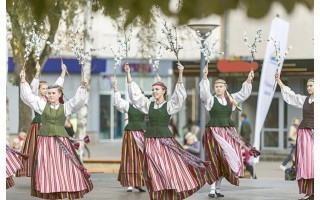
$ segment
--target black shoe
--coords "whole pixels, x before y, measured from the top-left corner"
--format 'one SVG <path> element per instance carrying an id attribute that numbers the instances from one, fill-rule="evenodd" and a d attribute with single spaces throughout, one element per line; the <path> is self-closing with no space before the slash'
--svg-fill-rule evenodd
<path id="1" fill-rule="evenodd" d="M 139 192 L 147 192 L 145 190 L 140 187 L 136 187 L 134 188 L 139 190 Z"/>
<path id="2" fill-rule="evenodd" d="M 211 193 L 209 193 L 208 196 L 212 198 L 215 198 L 215 194 Z"/>
<path id="3" fill-rule="evenodd" d="M 216 197 L 224 197 L 224 195 L 220 193 L 216 193 L 218 192 L 214 193 L 218 196 Z"/>

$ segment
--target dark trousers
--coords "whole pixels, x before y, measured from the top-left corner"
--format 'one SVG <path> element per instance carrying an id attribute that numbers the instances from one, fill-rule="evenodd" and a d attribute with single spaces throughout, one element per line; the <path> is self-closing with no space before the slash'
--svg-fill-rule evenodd
<path id="1" fill-rule="evenodd" d="M 250 173 L 253 178 L 254 178 L 253 170 L 253 166 L 248 163 L 244 163 L 244 164 L 246 168 Z"/>
<path id="2" fill-rule="evenodd" d="M 287 163 L 292 160 L 292 157 L 295 151 L 295 149 L 296 145 L 293 145 L 290 153 L 287 158 L 286 158 L 282 164 L 284 166 L 286 166 Z"/>

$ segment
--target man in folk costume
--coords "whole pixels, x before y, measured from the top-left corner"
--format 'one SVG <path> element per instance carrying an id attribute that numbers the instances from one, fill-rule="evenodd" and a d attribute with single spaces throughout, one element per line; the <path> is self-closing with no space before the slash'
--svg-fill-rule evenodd
<path id="1" fill-rule="evenodd" d="M 307 82 L 307 90 L 310 96 L 308 96 L 297 94 L 288 87 L 283 84 L 281 80 L 278 72 L 275 73 L 275 78 L 281 89 L 281 93 L 283 98 L 285 102 L 297 108 L 303 109 L 303 118 L 298 128 L 298 133 L 296 142 L 295 161 L 296 179 L 298 182 L 299 192 L 306 195 L 300 200 L 307 199 L 314 199 L 314 79 L 309 79 Z"/>
<path id="2" fill-rule="evenodd" d="M 23 165 L 18 157 L 19 156 L 20 156 L 24 159 L 28 159 L 28 155 L 23 154 L 7 145 L 6 146 L 6 189 L 8 189 L 14 186 L 15 184 L 13 179 L 13 175 L 20 169 L 23 168 Z"/>
<path id="3" fill-rule="evenodd" d="M 30 177 L 31 175 L 31 168 L 36 140 L 37 133 L 40 127 L 41 121 L 41 115 L 38 113 L 34 111 L 35 116 L 31 123 L 32 124 L 27 134 L 21 149 L 21 153 L 29 155 L 28 159 L 21 159 L 22 165 L 23 163 L 23 168 L 19 169 L 16 174 L 17 177 L 24 177 L 22 176 Z M 47 96 L 48 84 L 46 81 L 39 81 L 39 77 L 41 69 L 39 62 L 37 62 L 36 67 L 36 74 L 30 85 L 33 94 L 38 96 L 46 101 L 48 100 Z M 61 71 L 61 76 L 57 79 L 56 84 L 62 87 L 64 82 L 64 78 L 67 70 L 66 66 L 62 63 L 61 65 L 62 73 Z"/>
<path id="4" fill-rule="evenodd" d="M 250 71 L 248 78 L 242 85 L 242 89 L 238 92 L 230 95 L 227 90 L 227 85 L 225 81 L 221 79 L 215 80 L 214 87 L 215 93 L 212 95 L 210 91 L 210 83 L 207 77 L 208 73 L 208 66 L 205 66 L 203 73 L 203 79 L 200 83 L 200 99 L 205 104 L 205 108 L 209 111 L 210 119 L 206 126 L 206 131 L 203 136 L 203 146 L 206 157 L 211 163 L 211 170 L 214 174 L 208 174 L 208 176 L 214 179 L 215 183 L 211 184 L 209 196 L 213 198 L 216 196 L 221 197 L 225 196 L 221 192 L 221 183 L 223 176 L 232 184 L 238 186 L 239 182 L 238 177 L 243 175 L 243 166 L 241 150 L 241 146 L 243 146 L 249 151 L 251 155 L 257 156 L 261 153 L 258 152 L 238 133 L 236 131 L 234 122 L 230 118 L 232 111 L 240 110 L 239 104 L 244 101 L 250 96 L 252 88 L 251 82 L 254 77 L 254 72 Z"/>
<path id="5" fill-rule="evenodd" d="M 25 79 L 25 72 L 23 69 L 20 74 L 21 79 L 20 92 L 22 100 L 36 112 L 41 115 L 42 125 L 39 130 L 35 146 L 35 150 L 31 172 L 31 195 L 37 197 L 47 199 L 65 199 L 63 198 L 74 199 L 81 198 L 87 193 L 91 191 L 93 187 L 90 177 L 85 168 L 80 161 L 68 137 L 69 137 L 64 127 L 66 117 L 71 115 L 79 110 L 85 103 L 87 95 L 87 91 L 86 87 L 87 81 L 83 76 L 81 85 L 77 90 L 76 95 L 71 99 L 65 103 L 60 103 L 59 100 L 62 95 L 62 87 L 58 85 L 52 85 L 48 87 L 48 96 L 50 103 L 46 101 L 42 98 L 33 94 L 29 85 Z"/>
<path id="6" fill-rule="evenodd" d="M 150 199 L 155 200 L 180 199 L 184 199 L 190 196 L 200 189 L 207 181 L 206 172 L 209 163 L 203 161 L 183 149 L 176 140 L 168 127 L 171 115 L 175 114 L 181 109 L 182 105 L 186 98 L 186 91 L 182 81 L 183 71 L 184 67 L 178 62 L 179 78 L 175 90 L 169 101 L 166 101 L 167 87 L 161 82 L 157 82 L 152 85 L 152 94 L 154 102 L 147 98 L 141 91 L 139 87 L 132 79 L 130 73 L 130 68 L 128 64 L 124 65 L 127 74 L 128 90 L 130 99 L 137 109 L 144 113 L 149 115 L 149 125 L 145 134 L 143 157 L 144 167 L 144 177 L 149 193 Z M 201 167 L 199 163 L 203 163 L 206 167 Z M 208 181 L 213 184 L 213 179 Z"/>
<path id="7" fill-rule="evenodd" d="M 122 141 L 122 145 L 121 162 L 118 176 L 118 180 L 123 187 L 128 187 L 126 192 L 132 192 L 133 188 L 137 189 L 141 192 L 146 192 L 141 187 L 145 185 L 143 175 L 143 169 L 142 154 L 143 150 L 144 134 L 146 127 L 145 118 L 145 114 L 140 111 L 133 105 L 127 101 L 121 98 L 121 94 L 118 90 L 116 76 L 113 80 L 114 96 L 114 106 L 122 113 L 128 113 L 128 123 L 125 128 Z"/>

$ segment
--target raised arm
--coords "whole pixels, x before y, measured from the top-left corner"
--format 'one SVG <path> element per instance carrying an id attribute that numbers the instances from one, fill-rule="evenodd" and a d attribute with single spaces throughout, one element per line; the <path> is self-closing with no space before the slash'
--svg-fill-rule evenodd
<path id="1" fill-rule="evenodd" d="M 240 91 L 236 93 L 231 94 L 232 98 L 234 99 L 237 104 L 239 104 L 243 102 L 251 95 L 252 89 L 252 81 L 254 77 L 254 71 L 250 71 L 248 75 L 248 77 L 246 81 L 242 84 L 242 87 Z"/>
<path id="2" fill-rule="evenodd" d="M 214 103 L 214 99 L 210 91 L 210 82 L 207 77 L 208 73 L 208 66 L 205 66 L 204 70 L 203 71 L 203 78 L 200 82 L 199 84 L 200 88 L 200 98 L 203 103 L 204 103 L 205 107 L 208 111 L 210 111 Z"/>
<path id="3" fill-rule="evenodd" d="M 80 110 L 83 105 L 84 105 L 87 98 L 87 91 L 86 87 L 87 83 L 87 79 L 84 77 L 82 77 L 82 82 L 80 87 L 78 88 L 75 96 L 64 104 L 64 112 L 67 117 Z"/>
<path id="4" fill-rule="evenodd" d="M 167 111 L 169 115 L 172 115 L 178 112 L 181 108 L 187 96 L 186 93 L 186 91 L 183 84 L 183 72 L 184 68 L 179 62 L 178 64 L 179 74 L 178 83 L 177 83 L 173 94 L 167 104 Z"/>
<path id="5" fill-rule="evenodd" d="M 151 99 L 150 101 L 144 94 L 142 94 L 140 87 L 132 80 L 130 72 L 130 68 L 128 64 L 125 65 L 125 70 L 127 75 L 128 89 L 129 97 L 131 101 L 135 106 L 138 109 L 142 112 L 146 114 L 148 114 L 149 110 L 149 107 L 151 103 Z"/>
<path id="6" fill-rule="evenodd" d="M 303 95 L 298 94 L 294 94 L 296 93 L 289 88 L 289 87 L 284 85 L 280 79 L 280 76 L 278 72 L 276 72 L 275 77 L 275 78 L 279 85 L 281 89 L 281 93 L 283 98 L 285 102 L 297 108 L 303 108 L 304 101 L 308 97 Z"/>
<path id="7" fill-rule="evenodd" d="M 127 113 L 129 110 L 129 102 L 128 102 L 125 100 L 121 98 L 121 95 L 119 91 L 118 92 L 117 84 L 117 80 L 115 76 L 113 79 L 113 80 L 114 96 L 113 94 L 114 101 L 114 105 L 117 109 L 119 111 L 122 113 Z"/>
<path id="8" fill-rule="evenodd" d="M 36 72 L 35 76 L 32 81 L 30 85 L 32 92 L 34 95 L 38 95 L 39 83 L 39 76 L 41 71 L 41 67 L 38 61 L 36 64 Z"/>
<path id="9" fill-rule="evenodd" d="M 25 77 L 25 72 L 23 69 L 20 74 L 21 81 L 20 86 L 20 96 L 23 102 L 30 107 L 35 111 L 41 115 L 46 105 L 46 101 L 41 98 L 38 96 L 32 93 L 32 91 L 28 83 L 26 82 Z"/>
<path id="10" fill-rule="evenodd" d="M 65 64 L 63 62 L 61 65 L 61 71 L 62 69 L 60 77 L 56 80 L 55 84 L 59 85 L 59 86 L 63 87 L 65 74 L 66 74 L 67 68 Z"/>

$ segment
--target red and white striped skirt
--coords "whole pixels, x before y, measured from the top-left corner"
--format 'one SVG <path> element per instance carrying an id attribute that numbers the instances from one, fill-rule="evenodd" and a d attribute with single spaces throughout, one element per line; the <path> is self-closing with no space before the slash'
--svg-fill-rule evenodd
<path id="1" fill-rule="evenodd" d="M 184 199 L 191 195 L 202 187 L 206 183 L 207 179 L 205 175 L 207 169 L 199 166 L 198 160 L 186 153 L 174 138 L 145 138 L 144 155 L 144 175 L 149 194 L 151 199 Z M 206 167 L 210 164 L 201 161 Z M 213 181 L 207 180 L 212 183 Z"/>
<path id="2" fill-rule="evenodd" d="M 43 198 L 58 199 L 65 198 L 74 199 L 78 198 L 82 198 L 84 194 L 92 190 L 92 183 L 90 179 L 86 179 L 83 173 L 71 162 L 70 158 L 68 158 L 59 145 L 57 139 L 54 137 L 38 136 L 37 139 L 36 150 L 33 163 L 32 178 L 32 196 Z M 74 154 L 75 152 L 68 138 L 62 137 L 58 137 L 64 144 L 68 149 L 68 150 Z"/>
<path id="3" fill-rule="evenodd" d="M 23 168 L 17 171 L 16 175 L 17 177 L 21 177 L 25 176 L 27 177 L 31 177 L 31 167 L 34 154 L 34 152 L 37 136 L 38 131 L 40 127 L 40 124 L 36 123 L 33 123 L 31 127 L 26 136 L 25 140 L 21 149 L 21 153 L 24 154 L 29 155 L 29 158 L 27 159 L 20 158 L 21 161 L 23 165 Z"/>
<path id="4" fill-rule="evenodd" d="M 14 186 L 15 184 L 12 176 L 16 173 L 16 171 L 22 168 L 23 166 L 20 160 L 16 154 L 7 149 L 6 150 L 6 189 L 7 189 Z"/>
<path id="5" fill-rule="evenodd" d="M 143 175 L 143 164 L 142 160 L 143 156 L 142 157 L 143 148 L 144 136 L 144 132 L 142 131 L 125 131 L 123 136 L 122 147 L 121 162 L 118 176 L 118 180 L 122 186 L 127 186 L 140 187 L 145 185 Z"/>
<path id="6" fill-rule="evenodd" d="M 295 164 L 296 168 L 296 180 L 298 180 L 299 187 L 300 193 L 302 193 L 312 195 L 314 191 L 314 180 L 313 182 L 314 176 L 314 129 L 298 129 L 298 133 L 296 147 L 296 160 Z"/>
<path id="7" fill-rule="evenodd" d="M 202 138 L 203 142 L 203 147 L 207 158 L 211 163 L 211 170 L 213 173 L 212 175 L 208 174 L 206 175 L 211 176 L 217 181 L 220 177 L 225 177 L 231 184 L 235 185 L 239 185 L 238 177 L 243 176 L 244 172 L 244 167 L 243 163 L 242 158 L 241 148 L 239 143 L 229 135 L 226 127 L 211 127 L 206 129 L 206 131 Z M 235 130 L 232 130 L 236 132 L 235 127 L 231 127 Z"/>

